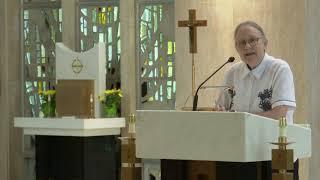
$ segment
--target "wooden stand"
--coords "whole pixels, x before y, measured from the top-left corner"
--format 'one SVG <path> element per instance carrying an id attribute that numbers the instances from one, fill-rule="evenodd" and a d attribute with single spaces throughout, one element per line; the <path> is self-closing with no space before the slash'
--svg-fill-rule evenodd
<path id="1" fill-rule="evenodd" d="M 135 139 L 136 141 L 135 134 L 135 122 L 136 120 L 134 114 L 129 115 L 129 124 L 128 137 L 124 137 L 118 138 L 123 141 L 122 142 L 121 149 L 121 159 L 122 163 L 121 172 L 121 180 L 141 180 L 141 159 L 136 158 L 136 150 Z"/>
<path id="2" fill-rule="evenodd" d="M 294 171 L 293 154 L 294 154 L 293 149 L 287 149 L 287 145 L 292 144 L 287 142 L 287 138 L 285 134 L 286 128 L 286 119 L 282 117 L 279 121 L 279 129 L 280 131 L 278 141 L 277 143 L 273 143 L 271 144 L 278 145 L 279 149 L 272 149 L 272 167 L 273 171 L 277 171 L 274 173 L 272 173 L 272 180 L 293 180 L 293 173 L 288 171 Z"/>

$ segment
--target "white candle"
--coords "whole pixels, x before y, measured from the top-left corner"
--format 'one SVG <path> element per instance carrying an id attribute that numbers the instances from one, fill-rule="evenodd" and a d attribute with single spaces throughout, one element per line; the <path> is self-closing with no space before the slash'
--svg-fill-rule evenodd
<path id="1" fill-rule="evenodd" d="M 287 133 L 287 130 L 285 125 L 284 127 L 280 127 L 279 130 L 279 136 L 282 137 L 286 137 Z"/>
<path id="2" fill-rule="evenodd" d="M 129 119 L 129 125 L 128 129 L 129 127 L 128 132 L 131 133 L 136 133 L 135 126 L 135 124 L 136 118 L 134 114 L 130 114 Z"/>
<path id="3" fill-rule="evenodd" d="M 131 133 L 136 133 L 135 126 L 135 124 L 133 123 L 129 123 L 129 128 L 128 132 Z"/>
<path id="4" fill-rule="evenodd" d="M 286 119 L 287 118 L 283 117 L 278 121 L 280 121 L 279 124 L 279 136 L 282 137 L 286 137 L 287 133 L 287 129 L 285 128 L 287 128 L 287 124 Z"/>
<path id="5" fill-rule="evenodd" d="M 90 101 L 89 99 L 90 103 L 93 103 L 93 96 L 94 95 L 90 94 Z"/>

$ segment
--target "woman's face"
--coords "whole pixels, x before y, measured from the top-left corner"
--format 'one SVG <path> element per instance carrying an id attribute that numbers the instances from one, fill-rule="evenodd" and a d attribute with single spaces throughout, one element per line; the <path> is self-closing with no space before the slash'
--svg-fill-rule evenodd
<path id="1" fill-rule="evenodd" d="M 249 25 L 244 25 L 239 28 L 237 33 L 235 37 L 235 45 L 236 49 L 240 56 L 242 60 L 243 61 L 251 67 L 252 69 L 256 67 L 262 60 L 264 56 L 266 47 L 267 45 L 267 41 L 259 30 Z"/>

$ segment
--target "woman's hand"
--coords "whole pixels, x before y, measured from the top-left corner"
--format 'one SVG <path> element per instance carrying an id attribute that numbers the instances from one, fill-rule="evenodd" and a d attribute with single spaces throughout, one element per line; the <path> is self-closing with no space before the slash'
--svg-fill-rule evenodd
<path id="1" fill-rule="evenodd" d="M 213 107 L 214 111 L 226 111 L 225 107 L 220 105 L 221 104 L 216 104 L 214 108 Z"/>

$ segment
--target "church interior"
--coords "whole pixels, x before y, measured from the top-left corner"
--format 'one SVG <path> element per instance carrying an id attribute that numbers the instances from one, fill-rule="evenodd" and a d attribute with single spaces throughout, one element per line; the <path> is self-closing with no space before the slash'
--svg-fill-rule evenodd
<path id="1" fill-rule="evenodd" d="M 143 154 L 140 148 L 135 149 L 135 139 L 139 145 L 150 143 L 141 141 L 133 134 L 141 128 L 134 129 L 144 111 L 151 119 L 160 119 L 155 115 L 148 115 L 148 110 L 178 110 L 192 106 L 193 86 L 197 86 L 230 57 L 235 57 L 235 61 L 241 61 L 235 49 L 233 33 L 236 26 L 243 21 L 251 20 L 262 26 L 268 39 L 267 52 L 286 61 L 290 66 L 293 73 L 297 106 L 294 115 L 294 124 L 304 124 L 311 129 L 311 157 L 299 158 L 299 180 L 318 180 L 320 176 L 320 98 L 320 20 L 320 0 L 126 0 L 0 0 L 0 7 L 0 180 L 60 180 L 54 176 L 68 174 L 67 179 L 83 179 L 146 180 L 163 179 L 159 160 L 151 158 L 136 158 L 134 153 Z M 17 126 L 15 119 L 52 117 L 50 113 L 52 106 L 45 106 L 55 97 L 53 115 L 68 116 L 87 117 L 89 121 L 96 117 L 100 118 L 100 95 L 103 91 L 106 94 L 116 92 L 122 98 L 117 108 L 110 112 L 120 124 L 109 136 L 102 136 L 100 131 L 77 132 L 80 138 L 70 135 L 45 135 L 38 130 L 28 132 Z M 207 88 L 199 91 L 199 107 L 212 107 L 218 92 L 218 88 Z M 196 31 L 193 35 L 188 24 L 184 27 L 177 22 L 189 20 L 189 9 L 195 10 L 195 19 L 205 22 L 200 26 L 195 27 Z M 221 84 L 227 68 L 224 68 L 205 84 L 209 87 L 217 87 Z M 84 71 L 95 80 L 78 75 Z M 69 79 L 83 80 L 70 86 Z M 165 154 L 170 149 L 164 146 L 159 153 Z M 190 52 L 192 44 L 196 46 L 196 51 Z M 200 165 L 195 162 L 195 166 L 201 169 L 204 164 Z M 129 161 L 134 161 L 135 166 L 131 167 Z M 162 125 L 155 122 L 151 127 Z M 81 60 L 82 56 L 86 58 L 85 64 Z M 161 137 L 149 135 L 156 140 Z M 209 179 L 198 176 L 198 180 Z M 58 94 L 52 97 L 51 91 Z M 184 134 L 177 129 L 175 133 Z M 80 114 L 71 114 L 76 110 Z M 71 68 L 66 70 L 69 62 Z M 142 131 L 155 133 L 151 130 Z M 206 129 L 207 134 L 212 130 Z"/>

